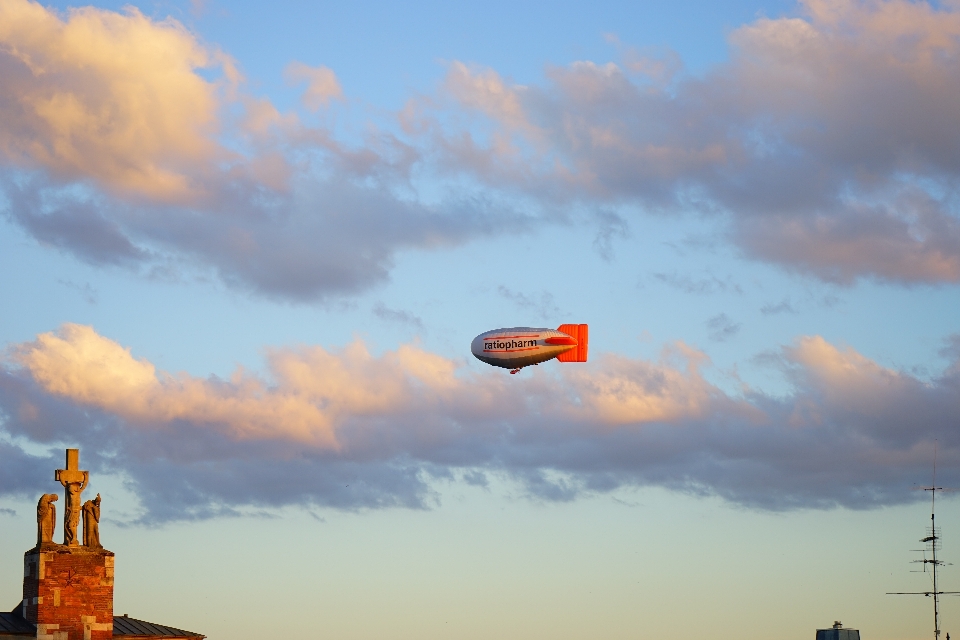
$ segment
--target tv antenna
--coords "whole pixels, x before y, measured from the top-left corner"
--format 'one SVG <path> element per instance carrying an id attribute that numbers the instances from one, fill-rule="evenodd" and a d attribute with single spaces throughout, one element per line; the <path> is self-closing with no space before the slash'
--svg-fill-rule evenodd
<path id="1" fill-rule="evenodd" d="M 937 558 L 937 551 L 941 549 L 941 543 L 940 528 L 935 525 L 935 498 L 938 491 L 942 492 L 949 490 L 942 487 L 938 487 L 936 483 L 936 444 L 934 450 L 933 481 L 930 487 L 917 487 L 918 490 L 929 491 L 931 495 L 931 521 L 925 537 L 919 541 L 926 543 L 926 548 L 918 551 L 923 552 L 923 558 L 912 562 L 923 564 L 923 572 L 926 573 L 928 564 L 932 575 L 933 591 L 917 592 L 888 592 L 887 595 L 922 595 L 933 598 L 934 608 L 934 626 L 935 640 L 939 640 L 941 632 L 940 621 L 939 596 L 944 595 L 960 595 L 960 591 L 938 591 L 938 568 L 947 564 Z"/>

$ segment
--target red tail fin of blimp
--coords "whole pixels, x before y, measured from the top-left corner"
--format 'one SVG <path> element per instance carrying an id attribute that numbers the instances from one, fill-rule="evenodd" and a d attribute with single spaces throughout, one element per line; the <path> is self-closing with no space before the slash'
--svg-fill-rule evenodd
<path id="1" fill-rule="evenodd" d="M 586 362 L 588 355 L 588 324 L 562 324 L 557 330 L 571 336 L 577 340 L 577 347 L 561 354 L 556 359 L 561 362 Z"/>

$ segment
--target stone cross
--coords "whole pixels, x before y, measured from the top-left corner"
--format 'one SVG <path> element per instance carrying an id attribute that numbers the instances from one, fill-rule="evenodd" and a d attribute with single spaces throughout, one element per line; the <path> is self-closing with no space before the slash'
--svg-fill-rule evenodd
<path id="1" fill-rule="evenodd" d="M 89 478 L 89 472 L 79 470 L 79 449 L 66 449 L 66 469 L 55 470 L 55 480 L 59 481 L 65 489 L 64 522 L 64 545 L 73 546 L 78 546 L 77 532 L 81 511 L 81 494 L 88 484 Z"/>

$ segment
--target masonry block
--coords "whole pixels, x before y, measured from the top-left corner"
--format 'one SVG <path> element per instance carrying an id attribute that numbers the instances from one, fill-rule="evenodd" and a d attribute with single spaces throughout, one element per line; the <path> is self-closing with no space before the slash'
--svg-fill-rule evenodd
<path id="1" fill-rule="evenodd" d="M 71 547 L 52 543 L 46 543 L 26 552 L 24 558 L 23 598 L 21 615 L 27 620 L 37 625 L 37 640 L 112 640 L 113 625 L 114 553 L 101 548 L 78 546 Z"/>

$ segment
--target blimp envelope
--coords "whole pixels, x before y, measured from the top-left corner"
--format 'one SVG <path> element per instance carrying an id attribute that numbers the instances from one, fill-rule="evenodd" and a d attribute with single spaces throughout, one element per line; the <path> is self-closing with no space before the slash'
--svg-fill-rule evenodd
<path id="1" fill-rule="evenodd" d="M 509 369 L 514 373 L 523 367 L 534 365 L 556 358 L 562 362 L 586 362 L 588 350 L 588 326 L 584 324 L 564 324 L 556 330 L 545 328 L 517 327 L 492 330 L 481 334 L 474 339 L 471 345 L 471 351 L 476 358 L 488 364 Z"/>

